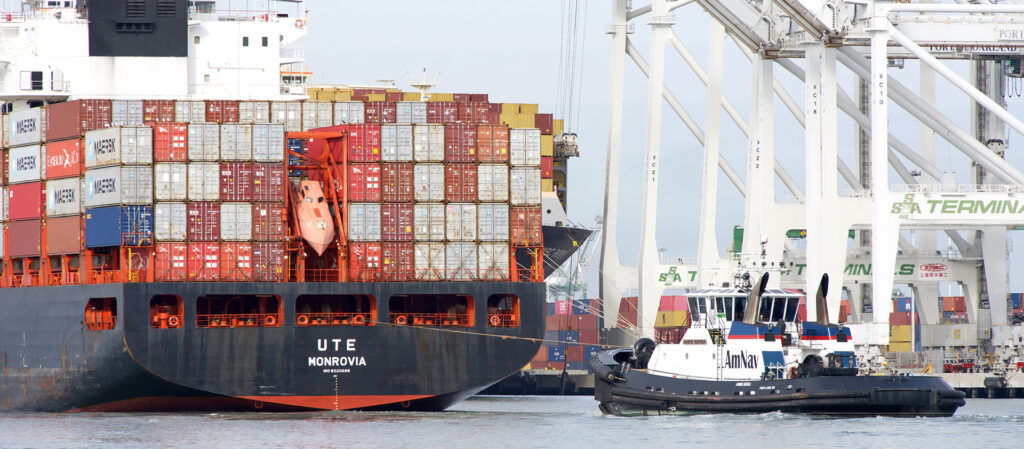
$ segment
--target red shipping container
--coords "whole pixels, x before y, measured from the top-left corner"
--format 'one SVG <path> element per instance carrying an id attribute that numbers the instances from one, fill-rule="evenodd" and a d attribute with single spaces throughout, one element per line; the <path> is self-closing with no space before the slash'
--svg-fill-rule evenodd
<path id="1" fill-rule="evenodd" d="M 565 356 L 567 362 L 579 362 L 584 361 L 584 347 L 581 345 L 567 345 L 565 348 Z"/>
<path id="2" fill-rule="evenodd" d="M 9 186 L 8 194 L 9 196 L 9 213 L 8 220 L 13 220 L 36 219 L 41 218 L 45 212 L 46 199 L 45 194 L 45 182 L 34 182 L 32 183 L 16 184 Z M 16 234 L 11 233 L 11 241 L 16 240 Z"/>
<path id="3" fill-rule="evenodd" d="M 580 343 L 586 345 L 595 345 L 600 343 L 599 338 L 599 329 L 584 329 L 579 331 L 580 333 Z"/>
<path id="4" fill-rule="evenodd" d="M 574 321 L 573 330 L 594 330 L 598 328 L 598 317 L 595 315 L 578 315 L 572 317 Z"/>
<path id="5" fill-rule="evenodd" d="M 553 178 L 553 157 L 547 156 L 541 156 L 541 178 L 549 179 Z"/>
<path id="6" fill-rule="evenodd" d="M 387 91 L 385 94 L 385 100 L 389 102 L 396 102 L 403 101 L 403 93 L 399 91 Z"/>
<path id="7" fill-rule="evenodd" d="M 252 238 L 256 241 L 275 241 L 279 242 L 284 240 L 286 236 L 286 217 L 284 204 L 279 203 L 255 203 L 252 208 Z"/>
<path id="8" fill-rule="evenodd" d="M 284 165 L 280 163 L 255 163 L 253 166 L 253 192 L 252 197 L 253 201 L 274 202 L 284 202 L 286 193 L 287 173 Z"/>
<path id="9" fill-rule="evenodd" d="M 415 269 L 414 262 L 414 244 L 410 243 L 398 243 L 391 242 L 382 244 L 381 267 L 383 281 L 396 282 L 413 281 Z"/>
<path id="10" fill-rule="evenodd" d="M 68 102 L 49 104 L 44 110 L 46 121 L 45 128 L 47 141 L 54 141 L 83 136 L 86 131 L 110 127 L 111 123 L 111 102 L 107 100 L 77 100 Z"/>
<path id="11" fill-rule="evenodd" d="M 382 165 L 381 170 L 381 197 L 384 202 L 412 202 L 414 198 L 413 181 L 414 167 L 412 163 L 387 163 Z"/>
<path id="12" fill-rule="evenodd" d="M 220 245 L 217 243 L 193 242 L 188 244 L 188 262 L 187 281 L 218 281 L 220 277 Z"/>
<path id="13" fill-rule="evenodd" d="M 543 244 L 542 221 L 541 208 L 538 206 L 530 207 L 510 207 L 510 214 L 511 237 L 513 245 L 538 245 Z"/>
<path id="14" fill-rule="evenodd" d="M 477 142 L 476 127 L 471 125 L 459 124 L 445 126 L 445 162 L 477 162 L 476 150 Z"/>
<path id="15" fill-rule="evenodd" d="M 503 107 L 502 103 L 488 103 L 488 109 L 489 113 L 494 114 L 501 114 Z"/>
<path id="16" fill-rule="evenodd" d="M 534 356 L 531 360 L 531 362 L 546 362 L 548 355 L 548 348 L 542 345 Z"/>
<path id="17" fill-rule="evenodd" d="M 260 282 L 279 282 L 286 279 L 287 260 L 284 243 L 278 242 L 258 242 L 252 244 L 252 256 L 253 280 Z"/>
<path id="18" fill-rule="evenodd" d="M 465 124 L 474 124 L 487 123 L 490 110 L 487 103 L 476 102 L 458 103 L 458 122 Z"/>
<path id="19" fill-rule="evenodd" d="M 151 125 L 158 123 L 174 122 L 175 118 L 175 101 L 171 100 L 145 100 L 143 103 L 143 120 L 144 124 Z"/>
<path id="20" fill-rule="evenodd" d="M 566 330 L 567 326 L 567 318 L 563 315 L 551 315 L 546 317 L 546 328 L 548 331 L 557 330 Z"/>
<path id="21" fill-rule="evenodd" d="M 458 122 L 458 108 L 456 104 L 452 102 L 431 102 L 427 104 L 427 122 L 431 124 L 454 124 Z"/>
<path id="22" fill-rule="evenodd" d="M 252 163 L 240 162 L 222 162 L 220 165 L 220 200 L 224 202 L 248 202 L 253 200 L 253 175 L 254 167 Z"/>
<path id="23" fill-rule="evenodd" d="M 353 124 L 347 125 L 348 137 L 348 162 L 380 162 L 381 133 L 379 125 L 365 124 Z M 336 151 L 332 146 L 332 153 L 337 161 L 341 161 L 340 147 Z M 311 145 L 310 152 L 312 156 L 313 150 Z M 336 145 L 340 145 L 339 141 Z"/>
<path id="24" fill-rule="evenodd" d="M 373 101 L 364 103 L 364 119 L 365 123 L 376 124 L 388 124 L 395 123 L 397 114 L 397 103 L 393 101 Z"/>
<path id="25" fill-rule="evenodd" d="M 463 103 L 472 101 L 472 97 L 471 94 L 463 93 L 454 93 L 453 96 L 454 101 L 458 103 Z"/>
<path id="26" fill-rule="evenodd" d="M 381 215 L 382 237 L 384 241 L 395 242 L 411 242 L 413 235 L 413 205 L 409 204 L 383 204 L 381 208 Z"/>
<path id="27" fill-rule="evenodd" d="M 51 255 L 76 254 L 82 252 L 84 235 L 83 237 L 82 217 L 79 215 L 70 216 L 55 218 L 48 218 L 46 222 L 45 235 L 46 233 L 46 254 Z"/>
<path id="28" fill-rule="evenodd" d="M 9 257 L 15 258 L 20 257 L 38 257 L 41 253 L 41 239 L 42 233 L 41 220 L 37 219 L 25 220 L 10 221 L 8 224 L 8 246 L 7 250 Z"/>
<path id="29" fill-rule="evenodd" d="M 350 242 L 349 247 L 350 281 L 357 282 L 372 282 L 380 280 L 381 272 L 381 243 L 362 243 Z"/>
<path id="30" fill-rule="evenodd" d="M 349 201 L 362 202 L 381 202 L 381 168 L 379 164 L 349 164 L 348 180 L 349 188 L 348 197 Z"/>
<path id="31" fill-rule="evenodd" d="M 184 123 L 157 123 L 152 125 L 154 141 L 153 145 L 154 159 L 159 162 L 180 161 L 186 161 L 187 156 L 188 130 L 188 124 Z M 173 116 L 173 101 L 172 104 L 172 118 Z"/>
<path id="32" fill-rule="evenodd" d="M 626 297 L 621 299 L 618 314 L 617 327 L 624 328 L 635 327 L 637 323 L 638 297 Z"/>
<path id="33" fill-rule="evenodd" d="M 157 243 L 155 246 L 155 252 L 154 261 L 155 265 L 154 280 L 158 282 L 177 282 L 186 280 L 188 252 L 188 248 L 186 243 L 173 242 L 175 243 Z"/>
<path id="34" fill-rule="evenodd" d="M 549 113 L 537 113 L 534 120 L 535 127 L 540 129 L 541 134 L 546 135 L 551 135 L 553 131 L 553 115 Z"/>
<path id="35" fill-rule="evenodd" d="M 909 325 L 911 324 L 910 312 L 891 312 L 889 318 L 889 324 L 898 326 Z M 915 324 L 920 324 L 920 317 L 915 315 Z"/>
<path id="36" fill-rule="evenodd" d="M 252 244 L 245 242 L 225 242 L 221 244 L 220 253 L 220 278 L 223 281 L 238 282 L 247 282 L 252 280 Z"/>
<path id="37" fill-rule="evenodd" d="M 565 366 L 565 362 L 552 362 L 548 361 L 546 362 L 531 362 L 531 369 L 562 371 Z"/>
<path id="38" fill-rule="evenodd" d="M 73 139 L 46 143 L 46 179 L 56 179 L 68 177 L 76 177 L 81 175 L 83 171 L 83 154 L 82 150 L 84 146 L 82 139 Z"/>
<path id="39" fill-rule="evenodd" d="M 684 311 L 688 309 L 685 296 L 677 295 L 665 295 L 660 298 L 659 311 Z"/>
<path id="40" fill-rule="evenodd" d="M 206 100 L 206 122 L 215 123 L 237 123 L 239 119 L 239 102 L 235 100 Z"/>
<path id="41" fill-rule="evenodd" d="M 488 101 L 488 94 L 470 94 L 469 99 L 469 101 L 476 102 L 480 102 L 487 103 Z"/>
<path id="42" fill-rule="evenodd" d="M 445 199 L 450 202 L 475 202 L 477 199 L 478 181 L 477 164 L 450 164 L 445 166 Z"/>
<path id="43" fill-rule="evenodd" d="M 503 125 L 479 125 L 477 128 L 477 146 L 478 160 L 481 162 L 508 162 L 509 153 L 509 132 L 507 127 Z"/>
<path id="44" fill-rule="evenodd" d="M 217 241 L 220 237 L 220 204 L 211 202 L 190 202 L 187 206 L 187 237 L 189 241 L 197 242 L 206 241 Z"/>

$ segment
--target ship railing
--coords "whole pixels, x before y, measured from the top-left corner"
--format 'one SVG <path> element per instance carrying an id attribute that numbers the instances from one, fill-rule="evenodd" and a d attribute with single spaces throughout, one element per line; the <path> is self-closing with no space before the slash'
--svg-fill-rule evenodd
<path id="1" fill-rule="evenodd" d="M 298 313 L 296 316 L 296 322 L 298 326 L 329 326 L 340 325 L 363 326 L 374 326 L 372 313 L 366 312 L 353 312 L 351 313 Z"/>
<path id="2" fill-rule="evenodd" d="M 206 17 L 215 16 L 217 21 L 267 22 L 283 21 L 289 19 L 289 13 L 273 10 L 258 10 L 236 9 L 202 9 L 195 7 L 190 7 L 188 11 L 190 19 L 201 19 Z M 305 27 L 304 23 L 297 25 L 298 28 Z"/>
<path id="3" fill-rule="evenodd" d="M 489 313 L 488 320 L 488 324 L 492 327 L 508 327 L 510 328 L 519 326 L 516 314 L 512 312 L 499 312 L 497 313 Z"/>
<path id="4" fill-rule="evenodd" d="M 385 271 L 376 268 L 350 268 L 348 272 L 348 282 L 425 282 L 471 281 L 508 282 L 511 278 L 511 270 L 506 268 L 464 269 L 445 270 L 440 268 L 434 269 L 390 269 Z M 288 278 L 291 282 L 299 279 L 299 273 L 304 274 L 303 278 L 304 282 L 338 282 L 342 272 L 336 269 L 319 269 L 289 270 Z M 529 275 L 524 268 L 521 279 L 526 280 Z"/>
<path id="5" fill-rule="evenodd" d="M 407 313 L 393 312 L 389 314 L 389 322 L 396 325 L 448 327 L 467 327 L 471 325 L 468 314 L 464 313 Z"/>
<path id="6" fill-rule="evenodd" d="M 223 328 L 256 327 L 280 327 L 280 321 L 277 313 L 258 313 L 242 314 L 197 314 L 197 327 Z"/>

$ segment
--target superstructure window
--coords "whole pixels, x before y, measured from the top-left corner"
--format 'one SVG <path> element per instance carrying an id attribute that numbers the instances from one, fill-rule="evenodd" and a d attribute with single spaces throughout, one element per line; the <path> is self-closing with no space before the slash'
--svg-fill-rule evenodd
<path id="1" fill-rule="evenodd" d="M 249 43 L 249 38 L 247 37 L 243 37 L 242 40 L 242 46 L 244 47 L 248 47 Z"/>
<path id="2" fill-rule="evenodd" d="M 90 298 L 85 309 L 85 317 L 84 324 L 87 330 L 110 330 L 116 328 L 117 309 L 116 302 L 116 298 L 109 297 L 107 298 Z"/>
<path id="3" fill-rule="evenodd" d="M 370 295 L 300 295 L 296 300 L 296 325 L 301 326 L 372 326 L 376 320 L 376 298 Z"/>
<path id="4" fill-rule="evenodd" d="M 472 327 L 474 319 L 474 301 L 471 295 L 431 295 L 394 295 L 389 300 L 389 312 L 388 319 L 390 323 L 400 326 Z"/>
<path id="5" fill-rule="evenodd" d="M 229 328 L 242 327 L 281 327 L 281 299 L 275 295 L 202 295 L 196 300 L 196 318 L 197 326 L 202 328 L 225 327 Z"/>
<path id="6" fill-rule="evenodd" d="M 150 322 L 152 328 L 165 329 L 170 329 L 181 328 L 183 321 L 183 314 L 182 299 L 176 295 L 155 295 L 151 298 L 150 307 Z"/>
<path id="7" fill-rule="evenodd" d="M 268 37 L 264 36 L 263 38 L 262 36 L 262 46 L 264 47 L 268 47 L 269 45 L 269 41 Z"/>

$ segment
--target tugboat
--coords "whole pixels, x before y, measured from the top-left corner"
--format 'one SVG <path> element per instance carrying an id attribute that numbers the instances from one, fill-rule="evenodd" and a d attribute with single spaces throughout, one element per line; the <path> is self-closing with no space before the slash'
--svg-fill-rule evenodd
<path id="1" fill-rule="evenodd" d="M 879 416 L 950 417 L 965 403 L 964 393 L 955 390 L 939 377 L 910 375 L 867 375 L 858 370 L 851 331 L 840 325 L 828 323 L 825 295 L 828 287 L 828 275 L 823 276 L 816 295 L 817 321 L 800 322 L 797 313 L 800 295 L 780 290 L 765 290 L 769 278 L 766 272 L 752 287 L 746 274 L 744 288 L 703 290 L 688 295 L 691 327 L 677 344 L 658 344 L 647 338 L 638 340 L 632 348 L 608 350 L 597 354 L 588 363 L 595 376 L 595 396 L 603 413 L 621 416 L 673 415 L 697 413 L 754 413 L 781 412 L 841 416 Z"/>

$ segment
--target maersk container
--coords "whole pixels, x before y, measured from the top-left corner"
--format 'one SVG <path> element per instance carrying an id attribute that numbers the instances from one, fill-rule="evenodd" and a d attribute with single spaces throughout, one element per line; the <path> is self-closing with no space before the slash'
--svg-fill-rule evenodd
<path id="1" fill-rule="evenodd" d="M 478 247 L 478 271 L 480 279 L 493 280 L 508 280 L 510 272 L 510 255 L 508 242 L 503 242 L 499 243 L 480 243 Z"/>
<path id="2" fill-rule="evenodd" d="M 413 126 L 413 154 L 415 162 L 440 162 L 444 161 L 445 131 L 444 126 L 439 124 L 418 124 Z"/>
<path id="3" fill-rule="evenodd" d="M 122 126 L 131 126 L 129 127 L 142 126 L 144 123 L 144 109 L 142 100 L 133 100 L 129 101 L 123 100 L 115 100 L 111 102 L 112 113 L 111 111 L 111 125 L 115 127 Z"/>
<path id="4" fill-rule="evenodd" d="M 41 146 L 37 144 L 28 146 L 17 147 L 9 149 L 8 164 L 8 180 L 10 184 L 40 181 L 43 178 Z"/>
<path id="5" fill-rule="evenodd" d="M 447 280 L 468 280 L 477 279 L 478 267 L 477 244 L 470 242 L 450 242 L 445 245 L 445 269 Z"/>
<path id="6" fill-rule="evenodd" d="M 301 131 L 302 125 L 302 118 L 301 103 L 297 101 L 273 101 L 270 106 L 271 118 L 272 123 L 284 124 L 286 132 L 296 132 Z"/>
<path id="7" fill-rule="evenodd" d="M 230 161 L 248 161 L 253 159 L 253 150 L 252 146 L 253 138 L 253 132 L 252 125 L 242 124 L 222 124 L 220 127 L 220 156 L 221 160 Z"/>
<path id="8" fill-rule="evenodd" d="M 541 143 L 540 130 L 533 128 L 515 128 L 509 130 L 509 143 L 510 163 L 514 166 L 539 166 L 541 162 Z"/>
<path id="9" fill-rule="evenodd" d="M 477 207 L 477 234 L 480 241 L 508 241 L 509 237 L 509 208 L 507 204 L 479 204 Z"/>
<path id="10" fill-rule="evenodd" d="M 396 117 L 396 123 L 401 124 L 418 124 L 427 123 L 427 103 L 415 101 L 403 101 L 397 102 Z"/>
<path id="11" fill-rule="evenodd" d="M 427 281 L 446 280 L 445 271 L 445 244 L 435 242 L 425 243 L 421 242 L 414 245 L 414 255 L 415 277 L 418 280 Z"/>
<path id="12" fill-rule="evenodd" d="M 152 168 L 148 166 L 113 166 L 87 170 L 84 179 L 83 194 L 85 207 L 90 208 L 111 205 L 147 205 L 153 203 L 153 183 Z"/>
<path id="13" fill-rule="evenodd" d="M 381 204 L 376 204 L 364 203 L 362 204 L 349 204 L 349 216 L 348 237 L 350 241 L 381 241 Z"/>
<path id="14" fill-rule="evenodd" d="M 512 167 L 511 172 L 510 188 L 511 194 L 511 204 L 516 206 L 537 205 L 541 203 L 541 182 L 540 169 L 532 167 Z"/>
<path id="15" fill-rule="evenodd" d="M 183 163 L 156 163 L 153 167 L 154 175 L 154 197 L 156 201 L 184 201 L 187 197 L 187 164 Z"/>
<path id="16" fill-rule="evenodd" d="M 482 202 L 507 202 L 509 197 L 509 169 L 507 165 L 500 165 L 482 164 L 477 167 L 478 180 L 477 184 L 478 194 L 478 200 Z"/>
<path id="17" fill-rule="evenodd" d="M 359 101 L 351 101 L 347 102 L 338 102 L 334 103 L 333 120 L 334 125 L 355 124 L 364 123 L 365 111 L 363 102 Z"/>
<path id="18" fill-rule="evenodd" d="M 302 131 L 307 131 L 311 129 L 333 126 L 333 110 L 332 103 L 327 101 L 305 101 L 301 103 L 302 119 Z"/>
<path id="19" fill-rule="evenodd" d="M 206 121 L 206 106 L 205 101 L 177 101 L 175 104 L 175 122 L 188 123 L 201 123 Z"/>
<path id="20" fill-rule="evenodd" d="M 284 159 L 284 146 L 285 135 L 284 126 L 280 124 L 264 124 L 253 125 L 252 130 L 252 159 L 258 162 L 282 162 Z"/>
<path id="21" fill-rule="evenodd" d="M 8 146 L 14 147 L 18 146 L 41 143 L 44 139 L 44 121 L 43 108 L 37 107 L 24 110 L 12 112 L 5 117 L 7 122 L 5 128 L 6 133 L 5 140 Z"/>
<path id="22" fill-rule="evenodd" d="M 87 209 L 85 215 L 85 235 L 86 247 L 91 248 L 128 245 L 132 246 L 147 245 L 152 243 L 153 226 L 153 209 L 149 206 L 112 206 Z"/>
<path id="23" fill-rule="evenodd" d="M 443 204 L 418 203 L 413 206 L 413 215 L 414 231 L 413 236 L 415 241 L 433 241 L 440 242 L 445 240 L 445 208 Z"/>
<path id="24" fill-rule="evenodd" d="M 475 241 L 477 237 L 477 226 L 476 222 L 477 214 L 476 204 L 460 203 L 450 203 L 445 206 L 445 217 L 446 239 L 450 241 Z"/>
<path id="25" fill-rule="evenodd" d="M 416 202 L 439 202 L 444 200 L 445 196 L 445 170 L 443 165 L 439 164 L 415 164 L 413 171 L 414 181 L 414 197 Z"/>
<path id="26" fill-rule="evenodd" d="M 220 125 L 213 123 L 190 123 L 188 130 L 188 159 L 191 161 L 217 161 L 220 157 Z"/>
<path id="27" fill-rule="evenodd" d="M 129 165 L 144 165 L 153 163 L 153 131 L 150 126 L 134 127 L 109 128 L 87 132 L 85 138 L 85 168 L 91 168 L 122 164 Z"/>
<path id="28" fill-rule="evenodd" d="M 190 201 L 218 201 L 220 198 L 220 167 L 218 163 L 212 162 L 189 162 L 187 170 L 187 199 Z"/>
<path id="29" fill-rule="evenodd" d="M 220 203 L 220 239 L 224 241 L 247 241 L 252 240 L 252 205 L 248 203 Z"/>
<path id="30" fill-rule="evenodd" d="M 69 215 L 78 215 L 83 211 L 81 197 L 81 180 L 78 178 L 67 178 L 63 179 L 46 181 L 46 217 L 55 217 Z"/>
<path id="31" fill-rule="evenodd" d="M 239 104 L 239 122 L 249 124 L 270 123 L 270 104 L 266 101 L 241 101 Z"/>
<path id="32" fill-rule="evenodd" d="M 154 207 L 154 233 L 156 241 L 185 241 L 187 234 L 187 207 L 185 203 L 162 203 L 158 202 Z"/>
<path id="33" fill-rule="evenodd" d="M 387 162 L 408 162 L 413 160 L 413 129 L 412 125 L 381 125 L 381 160 Z"/>

